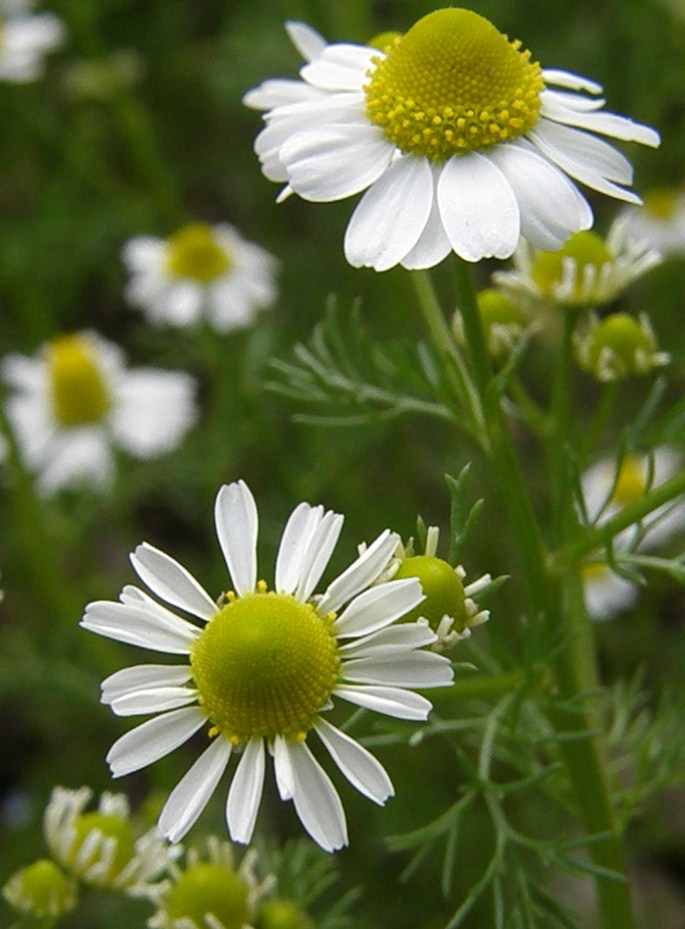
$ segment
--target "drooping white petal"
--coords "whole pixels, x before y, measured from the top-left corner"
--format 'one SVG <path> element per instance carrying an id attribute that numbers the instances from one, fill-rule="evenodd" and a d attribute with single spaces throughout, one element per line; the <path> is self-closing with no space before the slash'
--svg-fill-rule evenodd
<path id="1" fill-rule="evenodd" d="M 552 122 L 543 118 L 539 120 L 535 128 L 528 133 L 528 137 L 542 153 L 569 175 L 590 187 L 617 199 L 633 203 L 641 203 L 640 199 L 634 192 L 624 189 L 611 181 L 619 174 L 621 183 L 630 183 L 632 179 L 632 167 L 619 152 L 606 142 L 578 129 Z"/>
<path id="2" fill-rule="evenodd" d="M 487 257 L 506 258 L 513 253 L 520 235 L 519 210 L 514 192 L 505 177 L 489 158 L 476 152 L 466 155 L 452 157 L 445 163 L 438 182 L 437 192 L 439 209 L 445 231 L 454 251 L 466 261 L 475 262 Z"/>
<path id="3" fill-rule="evenodd" d="M 301 567 L 301 576 L 293 596 L 304 602 L 309 599 L 329 561 L 339 537 L 344 520 L 343 516 L 332 511 L 326 511 L 316 526 L 305 551 Z"/>
<path id="4" fill-rule="evenodd" d="M 564 108 L 582 112 L 599 110 L 606 104 L 606 100 L 601 97 L 588 97 L 581 94 L 557 90 L 552 90 L 546 89 L 540 94 L 541 110 L 541 115 L 547 115 L 547 106 L 553 107 L 560 105 Z"/>
<path id="5" fill-rule="evenodd" d="M 494 148 L 489 157 L 505 176 L 512 188 L 519 204 L 521 219 L 521 234 L 539 248 L 550 251 L 559 250 L 570 235 L 581 230 L 590 228 L 593 219 L 592 212 L 587 202 L 563 173 L 541 155 L 522 146 L 511 144 Z"/>
<path id="6" fill-rule="evenodd" d="M 262 794 L 265 769 L 265 756 L 263 739 L 259 737 L 248 741 L 232 780 L 227 800 L 226 815 L 229 832 L 234 841 L 246 844 L 251 840 Z"/>
<path id="7" fill-rule="evenodd" d="M 386 771 L 377 759 L 357 742 L 324 720 L 320 718 L 314 723 L 314 728 L 338 767 L 353 786 L 377 804 L 383 805 L 388 798 L 394 795 L 393 785 Z"/>
<path id="8" fill-rule="evenodd" d="M 356 639 L 341 646 L 338 650 L 340 655 L 343 660 L 360 657 L 383 657 L 400 654 L 412 649 L 428 646 L 434 643 L 438 639 L 435 633 L 428 624 L 424 622 L 394 624 L 370 635 Z"/>
<path id="9" fill-rule="evenodd" d="M 560 96 L 551 91 L 543 97 L 543 105 L 541 109 L 541 115 L 554 121 L 609 136 L 624 141 L 631 141 L 657 148 L 661 141 L 659 134 L 652 128 L 611 112 L 589 110 L 571 106 Z"/>
<path id="10" fill-rule="evenodd" d="M 275 576 L 276 592 L 293 594 L 303 574 L 303 562 L 311 539 L 317 525 L 323 517 L 324 511 L 322 506 L 313 507 L 305 502 L 301 502 L 292 512 L 286 524 L 281 538 L 276 561 Z"/>
<path id="11" fill-rule="evenodd" d="M 346 258 L 353 267 L 371 267 L 378 271 L 387 270 L 400 262 L 413 249 L 427 224 L 434 197 L 432 172 L 427 159 L 409 155 L 397 158 L 365 194 L 355 209 L 345 233 L 344 246 Z"/>
<path id="12" fill-rule="evenodd" d="M 207 719 L 205 712 L 197 707 L 189 707 L 175 710 L 147 721 L 126 733 L 113 744 L 106 758 L 114 777 L 120 777 L 147 766 L 168 754 L 185 742 L 204 725 Z"/>
<path id="13" fill-rule="evenodd" d="M 345 681 L 385 686 L 420 688 L 448 686 L 453 682 L 453 673 L 450 661 L 445 656 L 421 650 L 402 655 L 392 655 L 388 657 L 366 657 L 344 661 L 342 675 Z"/>
<path id="14" fill-rule="evenodd" d="M 398 718 L 412 720 L 425 720 L 432 707 L 431 702 L 422 696 L 413 692 L 399 688 L 370 685 L 352 685 L 338 684 L 332 692 L 337 696 L 354 704 L 380 713 Z"/>
<path id="15" fill-rule="evenodd" d="M 80 625 L 87 630 L 112 639 L 152 650 L 177 654 L 187 654 L 201 631 L 188 622 L 163 610 L 158 611 L 144 604 L 137 606 L 109 601 L 94 601 L 87 606 Z"/>
<path id="16" fill-rule="evenodd" d="M 347 607 L 334 622 L 334 629 L 339 637 L 350 637 L 367 635 L 386 626 L 407 613 L 424 600 L 424 596 L 418 578 L 406 578 L 383 583 L 373 587 L 358 595 Z"/>
<path id="17" fill-rule="evenodd" d="M 258 530 L 258 516 L 255 501 L 247 485 L 242 480 L 231 484 L 222 486 L 217 495 L 215 507 L 215 523 L 220 546 L 236 593 L 241 596 L 254 591 L 257 577 L 256 549 Z"/>
<path id="18" fill-rule="evenodd" d="M 142 543 L 129 558 L 136 572 L 149 589 L 166 602 L 202 619 L 207 620 L 217 613 L 217 607 L 213 600 L 189 572 L 173 558 L 148 543 Z"/>
<path id="19" fill-rule="evenodd" d="M 319 57 L 327 46 L 326 40 L 315 30 L 307 24 L 303 22 L 288 20 L 285 24 L 285 28 L 291 41 L 303 58 L 307 61 L 311 61 Z"/>
<path id="20" fill-rule="evenodd" d="M 602 93 L 603 86 L 583 76 L 559 69 L 542 69 L 542 76 L 545 83 L 563 87 L 574 90 L 583 91 L 595 94 Z"/>
<path id="21" fill-rule="evenodd" d="M 348 844 L 346 820 L 340 799 L 330 779 L 304 742 L 290 741 L 283 740 L 285 750 L 289 757 L 292 776 L 292 798 L 297 813 L 305 829 L 314 840 L 326 851 L 334 851 Z"/>
<path id="22" fill-rule="evenodd" d="M 268 79 L 258 86 L 245 93 L 241 101 L 247 107 L 259 110 L 264 110 L 299 102 L 312 100 L 317 98 L 326 92 L 295 79 Z"/>
<path id="23" fill-rule="evenodd" d="M 354 195 L 370 186 L 385 172 L 391 160 L 394 149 L 378 127 L 361 122 L 351 130 L 350 124 L 333 125 L 298 132 L 285 141 L 277 154 L 287 173 L 287 178 L 292 189 L 305 199 L 315 202 L 330 202 Z"/>
<path id="24" fill-rule="evenodd" d="M 384 58 L 383 53 L 370 47 L 341 43 L 328 46 L 314 59 L 300 69 L 300 74 L 306 82 L 316 87 L 331 91 L 359 91 L 365 82 L 366 73 L 375 58 Z"/>
<path id="25" fill-rule="evenodd" d="M 331 612 L 335 612 L 345 603 L 376 580 L 387 565 L 392 555 L 397 548 L 398 538 L 388 530 L 384 530 L 364 552 L 341 574 L 331 583 L 323 595 L 318 606 L 318 610 L 321 615 Z"/>
<path id="26" fill-rule="evenodd" d="M 163 835 L 172 843 L 177 843 L 183 838 L 198 819 L 217 786 L 226 768 L 233 748 L 229 741 L 219 736 L 213 740 L 173 789 L 166 801 L 159 818 L 158 826 Z"/>

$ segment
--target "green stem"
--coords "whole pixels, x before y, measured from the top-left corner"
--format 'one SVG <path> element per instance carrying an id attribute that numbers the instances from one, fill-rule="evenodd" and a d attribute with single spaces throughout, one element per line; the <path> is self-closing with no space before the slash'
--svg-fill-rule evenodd
<path id="1" fill-rule="evenodd" d="M 612 807 L 602 743 L 595 734 L 595 721 L 591 713 L 578 709 L 578 700 L 596 684 L 594 644 L 589 634 L 590 628 L 582 609 L 582 591 L 576 574 L 567 577 L 566 610 L 561 595 L 561 578 L 550 575 L 545 546 L 507 426 L 499 397 L 494 387 L 490 362 L 481 322 L 470 266 L 459 260 L 456 272 L 458 302 L 468 346 L 468 358 L 484 413 L 489 442 L 486 448 L 519 550 L 523 578 L 532 621 L 545 621 L 547 628 L 567 631 L 566 646 L 553 657 L 552 666 L 561 700 L 550 712 L 577 801 L 583 826 L 588 835 L 606 834 L 607 838 L 593 844 L 592 853 L 596 865 L 624 874 L 622 845 Z M 604 929 L 632 929 L 634 925 L 628 884 L 597 878 L 595 882 L 599 909 Z M 565 501 L 569 496 L 561 477 L 562 458 L 557 463 L 556 491 Z M 562 371 L 558 391 L 564 390 L 569 371 Z"/>

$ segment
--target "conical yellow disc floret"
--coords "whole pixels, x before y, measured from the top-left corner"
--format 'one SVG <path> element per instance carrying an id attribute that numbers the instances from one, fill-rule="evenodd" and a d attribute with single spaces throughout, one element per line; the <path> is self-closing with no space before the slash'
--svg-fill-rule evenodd
<path id="1" fill-rule="evenodd" d="M 436 11 L 419 20 L 387 53 L 377 64 L 365 88 L 367 114 L 370 120 L 382 128 L 387 138 L 403 151 L 441 162 L 456 154 L 486 149 L 515 138 L 530 129 L 538 120 L 541 92 L 544 86 L 539 64 L 530 61 L 530 53 L 521 50 L 519 41 L 511 42 L 487 20 L 469 10 L 450 8 Z"/>
<path id="2" fill-rule="evenodd" d="M 54 416 L 61 426 L 68 427 L 84 425 L 100 421 L 110 409 L 110 396 L 97 363 L 97 359 L 89 340 L 81 335 L 65 335 L 54 339 L 48 347 L 47 358 L 50 392 Z"/>
<path id="3" fill-rule="evenodd" d="M 167 241 L 166 268 L 173 277 L 191 279 L 203 284 L 207 284 L 229 271 L 231 262 L 226 250 L 217 242 L 211 227 L 204 223 L 191 223 L 178 230 Z"/>
<path id="4" fill-rule="evenodd" d="M 211 620 L 193 646 L 191 664 L 200 699 L 217 732 L 236 743 L 255 737 L 273 738 L 277 734 L 299 739 L 309 730 L 317 714 L 326 703 L 338 677 L 340 662 L 330 621 L 319 617 L 312 606 L 287 595 L 270 592 L 259 592 L 238 598 L 229 597 L 229 601 Z"/>

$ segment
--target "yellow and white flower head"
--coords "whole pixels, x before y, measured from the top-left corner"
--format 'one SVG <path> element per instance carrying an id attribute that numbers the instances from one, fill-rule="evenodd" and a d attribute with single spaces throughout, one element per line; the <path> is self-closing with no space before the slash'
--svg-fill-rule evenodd
<path id="1" fill-rule="evenodd" d="M 675 188 L 659 187 L 647 191 L 644 197 L 644 204 L 643 208 L 627 207 L 624 212 L 627 234 L 647 247 L 655 249 L 665 257 L 685 255 L 685 188 Z"/>
<path id="2" fill-rule="evenodd" d="M 524 314 L 520 306 L 504 293 L 496 288 L 485 288 L 477 293 L 477 304 L 487 348 L 494 362 L 501 363 L 507 359 L 525 331 L 535 325 Z M 453 319 L 453 329 L 456 337 L 462 344 L 466 341 L 461 314 L 458 308 Z"/>
<path id="3" fill-rule="evenodd" d="M 601 382 L 613 382 L 637 375 L 644 375 L 669 363 L 671 359 L 669 354 L 658 350 L 656 338 L 647 314 L 641 313 L 637 320 L 625 312 L 612 313 L 600 320 L 593 312 L 584 324 L 574 334 L 574 342 L 579 365 Z"/>
<path id="4" fill-rule="evenodd" d="M 285 184 L 279 200 L 293 193 L 313 202 L 335 201 L 366 191 L 352 217 L 345 234 L 345 254 L 350 264 L 384 270 L 399 264 L 411 269 L 434 267 L 452 251 L 467 261 L 510 257 L 522 235 L 539 249 L 558 250 L 570 234 L 592 226 L 592 209 L 570 178 L 614 198 L 637 204 L 640 199 L 630 189 L 633 168 L 624 156 L 598 136 L 657 146 L 660 137 L 652 129 L 603 110 L 600 85 L 567 71 L 542 69 L 518 41 L 512 42 L 483 17 L 466 9 L 448 8 L 429 13 L 402 35 L 367 46 L 334 44 L 323 47 L 303 26 L 290 35 L 308 62 L 300 69 L 300 82 L 268 81 L 246 95 L 245 104 L 264 111 L 265 126 L 254 144 L 267 179 Z"/>
<path id="5" fill-rule="evenodd" d="M 603 305 L 613 300 L 633 282 L 661 262 L 661 256 L 653 249 L 629 236 L 625 220 L 620 218 L 612 224 L 606 239 L 591 231 L 581 231 L 571 235 L 562 248 L 555 251 L 540 250 L 522 238 L 513 255 L 514 270 L 508 271 L 497 271 L 492 275 L 493 283 L 512 299 L 531 309 L 542 304 L 575 307 Z"/>
<path id="6" fill-rule="evenodd" d="M 0 0 L 0 80 L 18 83 L 30 82 L 37 79 L 42 75 L 45 55 L 61 45 L 65 37 L 65 30 L 62 21 L 52 13 L 31 14 L 33 3 L 28 0 Z"/>
<path id="7" fill-rule="evenodd" d="M 144 368 L 126 369 L 123 352 L 114 344 L 91 331 L 61 335 L 43 345 L 36 358 L 10 353 L 0 362 L 0 374 L 11 391 L 6 401 L 6 413 L 27 467 L 36 473 L 38 490 L 47 495 L 64 487 L 83 484 L 103 489 L 111 483 L 114 473 L 113 446 L 138 458 L 149 459 L 173 450 L 196 420 L 195 381 L 186 373 Z"/>
<path id="8" fill-rule="evenodd" d="M 258 904 L 263 895 L 273 885 L 273 879 L 269 877 L 260 882 L 255 871 L 256 855 L 253 850 L 248 851 L 236 869 L 233 846 L 212 836 L 207 841 L 207 856 L 204 860 L 195 848 L 189 850 L 184 867 L 172 862 L 169 868 L 171 879 L 160 883 L 154 895 L 158 911 L 146 922 L 149 929 L 251 929 Z"/>
<path id="9" fill-rule="evenodd" d="M 131 304 L 141 309 L 150 324 L 181 327 L 192 326 L 204 321 L 217 331 L 226 332 L 250 326 L 259 311 L 271 305 L 276 297 L 275 276 L 277 260 L 261 247 L 242 238 L 235 228 L 225 223 L 212 226 L 201 222 L 194 222 L 181 227 L 166 239 L 149 236 L 134 237 L 124 247 L 123 260 L 131 275 L 125 295 Z"/>
<path id="10" fill-rule="evenodd" d="M 443 651 L 471 635 L 471 629 L 484 623 L 489 619 L 490 611 L 481 609 L 473 598 L 492 584 L 492 577 L 487 573 L 470 584 L 463 584 L 467 573 L 461 565 L 453 566 L 437 556 L 439 537 L 439 527 L 429 526 L 426 533 L 425 553 L 418 555 L 414 553 L 413 539 L 409 540 L 406 546 L 399 542 L 393 560 L 387 572 L 387 578 L 415 578 L 419 580 L 424 596 L 423 601 L 402 617 L 402 622 L 426 622 L 436 635 L 436 641 L 432 647 L 434 651 Z"/>
<path id="11" fill-rule="evenodd" d="M 616 614 L 630 610 L 635 604 L 638 598 L 639 589 L 638 585 L 615 573 L 605 561 L 589 561 L 582 566 L 581 571 L 585 604 L 588 614 L 592 619 L 600 621 L 612 619 Z"/>
<path id="12" fill-rule="evenodd" d="M 76 904 L 77 896 L 77 886 L 74 880 L 66 876 L 54 862 L 48 859 L 39 859 L 34 863 L 19 870 L 10 877 L 2 889 L 2 895 L 14 910 L 23 915 L 37 920 L 50 919 L 56 920 L 72 910 Z"/>
<path id="13" fill-rule="evenodd" d="M 334 698 L 401 719 L 424 720 L 432 704 L 413 690 L 450 685 L 453 676 L 449 661 L 425 649 L 437 640 L 425 623 L 395 623 L 424 599 L 416 577 L 372 586 L 390 561 L 397 539 L 387 530 L 320 595 L 314 593 L 339 537 L 343 516 L 302 502 L 295 508 L 285 526 L 277 557 L 273 590 L 257 578 L 256 552 L 258 525 L 257 505 L 244 481 L 223 485 L 216 498 L 215 519 L 218 538 L 233 588 L 216 603 L 180 563 L 145 542 L 130 556 L 135 571 L 154 596 L 194 618 L 181 617 L 136 586 L 125 586 L 119 602 L 101 601 L 89 604 L 81 623 L 89 631 L 148 649 L 186 657 L 185 664 L 141 664 L 115 673 L 102 683 L 102 700 L 119 716 L 155 714 L 114 743 L 107 758 L 115 778 L 143 768 L 185 743 L 194 733 L 204 729 L 209 744 L 169 796 L 159 819 L 159 830 L 173 842 L 179 841 L 197 820 L 229 764 L 236 758 L 226 805 L 227 828 L 234 842 L 250 842 L 262 794 L 267 750 L 272 757 L 280 799 L 291 800 L 306 832 L 326 851 L 348 844 L 346 822 L 339 795 L 310 747 L 314 733 L 352 786 L 381 806 L 394 791 L 387 773 L 367 750 L 324 718 Z"/>
<path id="14" fill-rule="evenodd" d="M 53 791 L 44 816 L 44 832 L 51 854 L 67 873 L 87 884 L 99 887 L 124 891 L 134 896 L 149 895 L 154 887 L 153 882 L 167 870 L 177 851 L 167 845 L 154 827 L 137 838 L 130 818 L 128 802 L 123 794 L 102 793 L 96 810 L 86 810 L 92 798 L 92 791 L 86 787 L 74 790 L 57 787 Z"/>

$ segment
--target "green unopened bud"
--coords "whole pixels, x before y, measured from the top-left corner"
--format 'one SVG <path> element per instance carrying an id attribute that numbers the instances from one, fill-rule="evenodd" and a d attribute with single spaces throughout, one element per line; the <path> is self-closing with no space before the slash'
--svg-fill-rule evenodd
<path id="1" fill-rule="evenodd" d="M 414 622 L 424 617 L 435 632 L 443 617 L 447 615 L 453 618 L 456 631 L 461 632 L 468 624 L 468 612 L 466 608 L 464 587 L 455 569 L 445 561 L 437 557 L 426 555 L 419 555 L 404 559 L 400 564 L 395 575 L 395 579 L 415 577 L 420 581 L 425 600 L 403 617 L 403 621 Z"/>
<path id="2" fill-rule="evenodd" d="M 231 868 L 221 863 L 211 862 L 197 862 L 181 873 L 165 898 L 163 906 L 168 925 L 174 926 L 176 919 L 187 928 L 205 929 L 209 924 L 205 917 L 210 913 L 213 918 L 212 926 L 223 929 L 240 929 L 248 923 L 248 887 L 244 880 Z"/>
<path id="3" fill-rule="evenodd" d="M 77 888 L 75 882 L 67 877 L 54 862 L 47 859 L 41 859 L 13 874 L 2 889 L 2 895 L 17 912 L 39 918 L 50 917 L 57 918 L 72 910 L 76 903 Z"/>
<path id="4" fill-rule="evenodd" d="M 310 918 L 294 903 L 288 900 L 273 899 L 265 902 L 260 908 L 256 920 L 257 929 L 313 929 L 313 924 Z"/>
<path id="5" fill-rule="evenodd" d="M 479 292 L 477 296 L 478 307 L 484 334 L 489 352 L 495 361 L 502 361 L 510 354 L 516 342 L 520 337 L 526 325 L 526 320 L 520 308 L 514 304 L 510 298 L 495 288 L 488 288 Z"/>
<path id="6" fill-rule="evenodd" d="M 668 363 L 671 357 L 666 353 L 658 351 L 656 339 L 647 316 L 642 313 L 637 321 L 626 313 L 614 313 L 599 321 L 592 317 L 588 327 L 576 336 L 577 359 L 581 367 L 603 382 L 617 381 L 633 375 L 646 374 L 654 368 Z"/>

